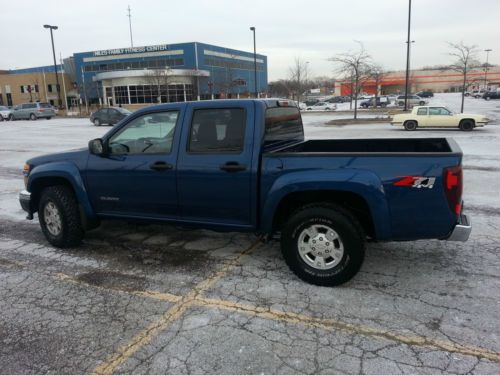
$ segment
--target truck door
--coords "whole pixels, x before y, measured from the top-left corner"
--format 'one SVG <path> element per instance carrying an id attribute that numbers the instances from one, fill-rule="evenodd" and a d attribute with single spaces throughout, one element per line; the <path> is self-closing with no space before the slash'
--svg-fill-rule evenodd
<path id="1" fill-rule="evenodd" d="M 180 123 L 182 119 L 182 108 L 147 113 L 134 117 L 105 140 L 108 146 L 109 151 L 106 156 L 90 155 L 87 164 L 86 179 L 87 189 L 93 206 L 97 213 L 107 215 L 119 215 L 171 219 L 177 219 L 178 213 L 178 208 L 176 184 L 176 163 Z"/>
<path id="2" fill-rule="evenodd" d="M 192 103 L 187 111 L 178 161 L 178 182 L 179 203 L 182 219 L 188 221 L 240 226 L 251 225 L 251 195 L 253 191 L 251 185 L 252 171 L 253 129 L 254 105 L 250 102 L 243 104 L 239 102 L 227 104 L 222 108 L 210 103 Z"/>

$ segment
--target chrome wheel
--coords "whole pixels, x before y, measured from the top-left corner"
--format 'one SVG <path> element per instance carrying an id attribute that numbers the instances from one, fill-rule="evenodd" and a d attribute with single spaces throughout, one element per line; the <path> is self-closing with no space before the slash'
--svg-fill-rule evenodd
<path id="1" fill-rule="evenodd" d="M 56 236 L 60 235 L 62 228 L 62 221 L 61 216 L 59 210 L 56 205 L 52 202 L 48 202 L 44 208 L 44 220 L 47 229 L 52 235 Z"/>
<path id="2" fill-rule="evenodd" d="M 299 235 L 297 245 L 300 256 L 308 265 L 316 269 L 323 270 L 327 270 L 332 268 L 339 264 L 344 255 L 344 247 L 341 239 L 337 232 L 328 226 L 316 224 L 318 225 L 312 225 L 304 229 Z"/>

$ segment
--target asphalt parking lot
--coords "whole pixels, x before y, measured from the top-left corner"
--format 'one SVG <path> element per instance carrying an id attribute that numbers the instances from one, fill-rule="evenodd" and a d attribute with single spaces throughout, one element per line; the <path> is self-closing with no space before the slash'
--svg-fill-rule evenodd
<path id="1" fill-rule="evenodd" d="M 386 124 L 342 126 L 323 126 L 334 114 L 305 114 L 306 136 L 311 138 L 434 137 L 454 137 L 464 151 L 465 207 L 473 222 L 473 232 L 468 242 L 419 241 L 404 243 L 370 243 L 361 272 L 351 282 L 336 288 L 317 287 L 302 282 L 291 273 L 281 257 L 278 242 L 262 243 L 253 235 L 192 230 L 168 226 L 107 222 L 98 229 L 88 233 L 82 247 L 68 250 L 55 249 L 47 244 L 36 221 L 26 221 L 17 201 L 17 193 L 23 186 L 21 171 L 24 160 L 39 154 L 86 146 L 87 141 L 104 133 L 108 127 L 94 127 L 85 119 L 0 122 L 0 373 L 5 374 L 112 374 L 341 374 L 500 374 L 500 166 L 500 102 L 467 99 L 468 112 L 484 113 L 496 121 L 490 126 L 467 133 L 451 130 L 399 131 Z M 435 97 L 435 102 L 456 105 L 457 95 Z"/>

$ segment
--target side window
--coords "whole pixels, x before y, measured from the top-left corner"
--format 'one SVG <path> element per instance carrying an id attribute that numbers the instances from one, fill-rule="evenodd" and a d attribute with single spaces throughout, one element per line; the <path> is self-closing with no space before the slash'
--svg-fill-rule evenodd
<path id="1" fill-rule="evenodd" d="M 427 108 L 419 108 L 417 112 L 417 115 L 427 115 Z"/>
<path id="2" fill-rule="evenodd" d="M 245 112 L 244 108 L 222 108 L 218 109 L 199 109 L 194 111 L 193 117 L 190 130 L 190 136 L 188 146 L 188 152 L 199 153 L 239 153 L 243 150 L 246 121 Z"/>
<path id="3" fill-rule="evenodd" d="M 450 113 L 447 109 L 440 107 L 431 107 L 433 108 L 429 108 L 429 111 L 430 115 L 449 115 Z"/>
<path id="4" fill-rule="evenodd" d="M 134 119 L 118 132 L 109 139 L 109 149 L 111 154 L 133 154 L 170 153 L 172 146 L 175 129 L 179 114 L 178 110 L 168 112 L 159 112 L 147 114 Z"/>

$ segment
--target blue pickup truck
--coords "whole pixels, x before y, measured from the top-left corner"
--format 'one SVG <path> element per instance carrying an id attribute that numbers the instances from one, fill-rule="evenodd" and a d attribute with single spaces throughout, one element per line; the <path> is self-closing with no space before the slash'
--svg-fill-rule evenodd
<path id="1" fill-rule="evenodd" d="M 137 111 L 121 121 L 101 138 L 92 140 L 85 149 L 37 157 L 27 161 L 24 168 L 26 190 L 20 192 L 20 202 L 30 220 L 37 211 L 43 233 L 51 244 L 58 247 L 76 246 L 82 241 L 85 232 L 98 226 L 101 220 L 122 219 L 129 221 L 174 223 L 223 231 L 254 232 L 268 239 L 280 238 L 283 256 L 292 271 L 305 281 L 319 285 L 332 286 L 346 282 L 357 273 L 363 263 L 366 241 L 403 241 L 425 239 L 467 240 L 471 230 L 469 219 L 462 212 L 462 152 L 454 140 L 441 138 L 413 139 L 339 139 L 305 140 L 300 110 L 291 101 L 267 99 L 263 100 L 225 100 L 176 103 L 153 106 Z"/>

